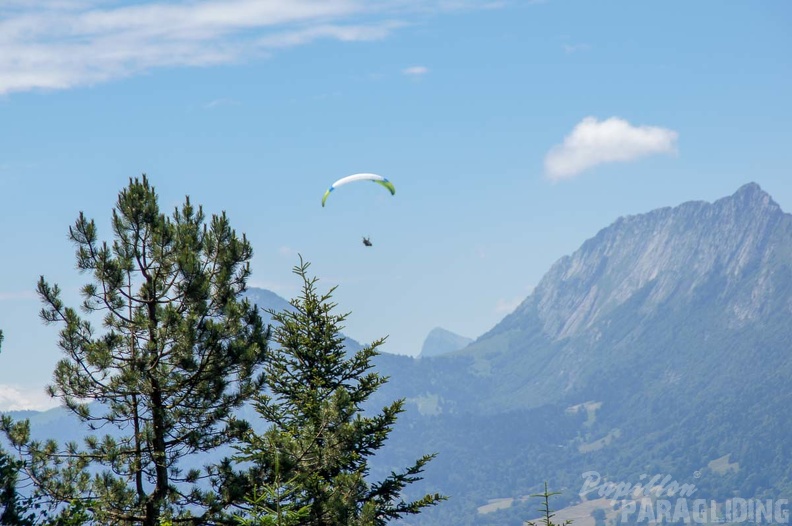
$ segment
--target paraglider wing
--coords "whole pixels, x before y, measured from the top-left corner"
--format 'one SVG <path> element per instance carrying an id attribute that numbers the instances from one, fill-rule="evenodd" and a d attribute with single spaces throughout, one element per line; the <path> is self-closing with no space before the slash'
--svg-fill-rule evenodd
<path id="1" fill-rule="evenodd" d="M 357 181 L 363 181 L 367 180 L 379 184 L 387 189 L 393 195 L 395 195 L 395 188 L 393 184 L 385 178 L 376 174 L 370 173 L 360 173 L 344 177 L 338 180 L 330 186 L 323 196 L 322 201 L 322 206 L 324 207 L 325 203 L 331 192 L 335 190 L 336 188 L 345 184 Z"/>

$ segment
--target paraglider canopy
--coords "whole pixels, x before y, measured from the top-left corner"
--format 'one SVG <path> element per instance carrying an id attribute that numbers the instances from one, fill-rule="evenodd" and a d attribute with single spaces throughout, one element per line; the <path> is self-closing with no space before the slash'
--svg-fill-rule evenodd
<path id="1" fill-rule="evenodd" d="M 324 207 L 325 203 L 331 192 L 335 190 L 336 188 L 345 184 L 357 181 L 371 181 L 380 185 L 387 189 L 392 195 L 395 195 L 395 188 L 393 184 L 385 178 L 379 175 L 371 173 L 359 173 L 344 177 L 338 180 L 329 187 L 324 194 L 322 200 L 322 206 Z"/>

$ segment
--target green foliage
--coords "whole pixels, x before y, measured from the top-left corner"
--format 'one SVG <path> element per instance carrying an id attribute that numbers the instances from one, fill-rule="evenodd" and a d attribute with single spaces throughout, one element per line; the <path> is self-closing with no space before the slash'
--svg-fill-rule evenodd
<path id="1" fill-rule="evenodd" d="M 33 526 L 35 517 L 35 504 L 20 495 L 18 490 L 19 476 L 24 464 L 20 461 L 13 458 L 0 446 L 0 524 L 14 526 Z M 0 330 L 0 346 L 3 340 L 3 334 Z"/>
<path id="2" fill-rule="evenodd" d="M 294 478 L 283 485 L 279 475 L 279 471 L 276 465 L 274 483 L 262 486 L 261 488 L 254 486 L 250 495 L 245 499 L 250 508 L 246 516 L 236 516 L 235 519 L 240 526 L 298 526 L 310 516 L 311 510 L 310 506 L 306 505 L 299 506 L 295 501 L 296 486 Z"/>
<path id="3" fill-rule="evenodd" d="M 380 525 L 437 504 L 446 497 L 430 493 L 414 501 L 403 500 L 402 492 L 408 485 L 421 479 L 420 475 L 434 455 L 423 456 L 403 473 L 392 473 L 379 482 L 368 483 L 369 458 L 382 447 L 403 408 L 403 400 L 394 401 L 372 416 L 365 415 L 362 406 L 387 379 L 372 371 L 372 360 L 382 339 L 354 353 L 347 354 L 340 331 L 346 316 L 333 313 L 335 306 L 331 299 L 334 288 L 324 295 L 317 292 L 315 279 L 307 276 L 308 264 L 302 261 L 293 271 L 303 280 L 302 292 L 299 298 L 291 302 L 293 309 L 271 313 L 276 324 L 272 340 L 278 345 L 265 367 L 267 392 L 256 397 L 256 410 L 264 420 L 273 424 L 264 434 L 248 433 L 238 459 L 255 463 L 251 473 L 255 480 L 273 480 L 276 473 L 288 482 L 271 486 L 283 491 L 293 509 L 309 508 L 309 515 L 299 523 L 307 526 L 342 525 Z M 272 510 L 278 503 L 279 497 L 270 491 L 266 506 Z"/>
<path id="4" fill-rule="evenodd" d="M 47 509 L 36 495 L 23 497 L 18 491 L 20 476 L 23 472 L 24 463 L 13 459 L 4 451 L 0 449 L 0 524 L 4 526 L 81 526 L 87 523 L 90 518 L 80 502 L 69 503 L 58 510 Z"/>
<path id="5" fill-rule="evenodd" d="M 81 213 L 68 234 L 76 246 L 77 268 L 92 278 L 81 290 L 83 318 L 77 309 L 64 305 L 59 287 L 41 279 L 37 288 L 44 305 L 41 314 L 44 322 L 61 325 L 59 345 L 65 355 L 56 368 L 50 394 L 57 397 L 91 430 L 105 434 L 90 434 L 82 445 L 31 440 L 28 421 L 16 422 L 3 418 L 3 431 L 27 460 L 26 469 L 38 492 L 54 506 L 72 505 L 74 520 L 87 514 L 98 523 L 132 523 L 156 526 L 162 518 L 204 524 L 219 516 L 235 495 L 224 489 L 229 475 L 226 463 L 191 468 L 208 454 L 237 439 L 248 427 L 230 415 L 262 387 L 264 379 L 259 367 L 266 359 L 268 333 L 255 306 L 240 298 L 245 289 L 252 249 L 244 236 L 238 239 L 224 212 L 207 221 L 201 208 L 194 208 L 189 199 L 169 217 L 160 211 L 157 194 L 144 175 L 121 191 L 112 214 L 113 241 L 99 242 L 95 223 Z"/>
<path id="6" fill-rule="evenodd" d="M 74 500 L 66 506 L 53 518 L 48 520 L 46 519 L 39 523 L 43 526 L 80 526 L 91 523 L 91 516 L 82 501 Z"/>
<path id="7" fill-rule="evenodd" d="M 532 494 L 531 497 L 538 497 L 543 499 L 542 507 L 538 510 L 542 513 L 542 518 L 537 522 L 528 521 L 527 526 L 536 526 L 540 525 L 547 526 L 569 526 L 572 522 L 571 520 L 567 520 L 561 523 L 552 522 L 552 518 L 556 515 L 552 511 L 549 504 L 550 497 L 556 495 L 560 495 L 560 492 L 549 492 L 547 482 L 544 482 L 544 489 L 543 493 L 537 494 Z"/>
<path id="8" fill-rule="evenodd" d="M 32 525 L 32 515 L 29 511 L 29 507 L 19 494 L 17 488 L 19 477 L 19 473 L 22 467 L 22 463 L 11 458 L 4 450 L 0 449 L 0 524 L 25 526 Z"/>

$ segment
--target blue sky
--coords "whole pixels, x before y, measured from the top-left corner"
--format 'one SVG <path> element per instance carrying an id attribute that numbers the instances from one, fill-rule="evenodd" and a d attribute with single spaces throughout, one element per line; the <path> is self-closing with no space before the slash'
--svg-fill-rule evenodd
<path id="1" fill-rule="evenodd" d="M 436 325 L 473 338 L 485 332 L 526 297 L 551 264 L 619 217 L 696 199 L 713 200 L 730 194 L 745 182 L 756 181 L 787 211 L 792 210 L 792 58 L 792 4 L 786 1 L 724 2 L 720 0 L 648 2 L 423 0 L 227 0 L 223 1 L 3 0 L 0 6 L 0 228 L 4 240 L 0 278 L 0 326 L 6 337 L 0 356 L 0 409 L 52 405 L 42 391 L 60 354 L 55 344 L 58 329 L 40 324 L 34 283 L 42 273 L 73 296 L 83 280 L 76 272 L 67 230 L 81 211 L 96 219 L 106 240 L 111 206 L 128 179 L 147 172 L 167 210 L 188 195 L 212 214 L 225 209 L 238 232 L 247 234 L 255 249 L 252 283 L 291 298 L 299 284 L 290 272 L 301 252 L 326 287 L 337 285 L 336 300 L 350 315 L 345 332 L 363 342 L 389 334 L 384 351 L 416 355 L 426 334 Z M 324 190 L 336 179 L 355 172 L 376 172 L 389 178 L 398 188 L 394 198 L 376 185 L 352 184 L 334 193 L 324 210 L 319 204 Z M 370 236 L 375 247 L 363 247 L 362 235 Z"/>

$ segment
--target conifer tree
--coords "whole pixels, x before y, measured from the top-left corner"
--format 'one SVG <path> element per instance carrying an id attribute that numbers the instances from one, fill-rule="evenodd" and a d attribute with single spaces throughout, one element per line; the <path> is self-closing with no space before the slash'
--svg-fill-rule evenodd
<path id="1" fill-rule="evenodd" d="M 425 466 L 435 455 L 425 455 L 402 473 L 393 473 L 380 482 L 368 482 L 370 457 L 382 447 L 403 408 L 404 400 L 397 400 L 372 416 L 362 406 L 387 379 L 373 371 L 372 361 L 384 340 L 380 339 L 353 354 L 347 354 L 340 326 L 348 316 L 333 313 L 335 305 L 331 300 L 334 289 L 322 295 L 316 289 L 317 279 L 307 276 L 309 264 L 301 261 L 293 270 L 303 281 L 301 296 L 291 302 L 292 309 L 280 312 L 271 312 L 274 321 L 272 358 L 265 366 L 267 392 L 256 397 L 256 410 L 271 426 L 263 435 L 249 432 L 239 458 L 256 464 L 258 480 L 272 480 L 273 474 L 281 481 L 269 486 L 270 492 L 279 496 L 267 508 L 309 509 L 308 515 L 299 522 L 304 526 L 374 526 L 418 512 L 446 498 L 438 494 L 428 494 L 414 501 L 404 501 L 403 489 L 420 478 Z"/>
<path id="2" fill-rule="evenodd" d="M 558 492 L 549 492 L 547 483 L 545 480 L 544 487 L 544 492 L 542 493 L 529 495 L 530 497 L 541 498 L 543 502 L 542 507 L 538 510 L 541 514 L 541 518 L 536 521 L 527 521 L 526 526 L 570 526 L 573 522 L 570 520 L 566 520 L 562 522 L 555 522 L 552 520 L 555 515 L 549 504 L 550 497 L 561 494 Z"/>
<path id="3" fill-rule="evenodd" d="M 17 486 L 18 472 L 20 467 L 18 463 L 8 455 L 6 451 L 0 445 L 0 524 L 9 524 L 21 522 L 19 515 L 19 498 L 17 492 Z M 0 330 L 0 345 L 2 344 L 3 338 L 3 334 Z"/>
<path id="4" fill-rule="evenodd" d="M 173 524 L 213 524 L 234 497 L 222 489 L 231 466 L 227 459 L 214 464 L 202 465 L 218 448 L 234 441 L 246 430 L 246 422 L 234 419 L 231 413 L 262 388 L 264 377 L 260 367 L 266 359 L 268 334 L 257 308 L 241 296 L 246 287 L 252 250 L 244 235 L 238 238 L 225 213 L 206 219 L 201 207 L 194 207 L 189 198 L 169 216 L 160 211 L 158 196 L 145 175 L 121 191 L 112 214 L 113 241 L 99 242 L 96 224 L 81 213 L 68 234 L 76 246 L 77 268 L 91 278 L 81 290 L 83 314 L 64 304 L 59 287 L 41 278 L 37 289 L 44 305 L 41 315 L 46 323 L 61 325 L 59 345 L 65 355 L 57 365 L 49 392 L 93 431 L 82 445 L 31 441 L 28 421 L 13 423 L 6 417 L 2 428 L 27 460 L 27 470 L 39 493 L 55 504 L 71 503 L 91 512 L 94 523 L 158 525 L 166 519 Z"/>
<path id="5" fill-rule="evenodd" d="M 19 492 L 20 476 L 24 463 L 13 457 L 0 445 L 0 525 L 7 526 L 35 526 L 38 508 L 30 497 L 23 497 Z M 0 346 L 3 340 L 3 334 L 0 330 Z"/>
<path id="6" fill-rule="evenodd" d="M 19 494 L 18 489 L 19 473 L 22 468 L 22 464 L 18 461 L 10 456 L 7 452 L 0 447 L 0 524 L 4 525 L 25 526 L 33 526 L 34 515 L 30 511 L 30 503 L 25 501 Z"/>

